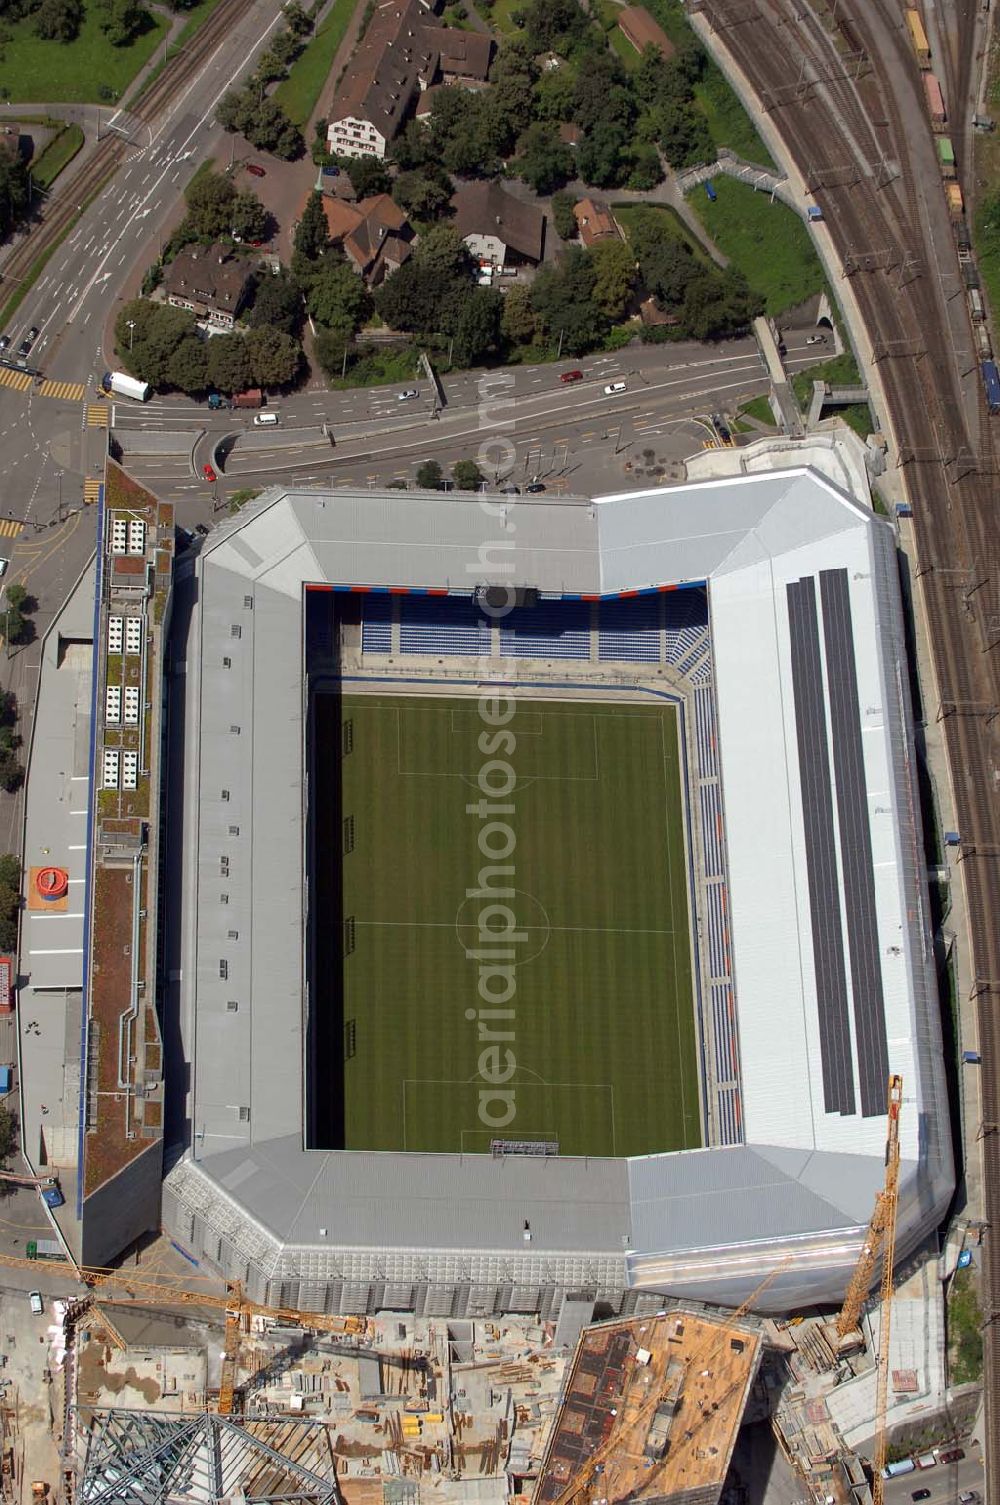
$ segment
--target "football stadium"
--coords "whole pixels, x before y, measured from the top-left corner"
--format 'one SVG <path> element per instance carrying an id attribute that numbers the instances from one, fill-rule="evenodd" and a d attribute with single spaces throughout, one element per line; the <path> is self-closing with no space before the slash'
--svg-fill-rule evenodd
<path id="1" fill-rule="evenodd" d="M 181 1246 L 268 1303 L 343 1314 L 389 1309 L 464 1317 L 522 1310 L 557 1319 L 568 1297 L 604 1314 L 654 1310 L 660 1292 L 735 1304 L 775 1271 L 762 1306 L 776 1310 L 839 1296 L 853 1268 L 883 1174 L 888 1074 L 904 1077 L 898 1249 L 905 1253 L 941 1218 L 953 1181 L 894 532 L 872 512 L 864 480 L 817 447 L 728 476 L 606 497 L 278 489 L 265 493 L 214 534 L 177 585 L 172 713 L 184 724 L 184 797 L 170 836 L 184 877 L 175 981 L 185 1059 L 187 1146 L 164 1180 L 164 1224 Z"/>

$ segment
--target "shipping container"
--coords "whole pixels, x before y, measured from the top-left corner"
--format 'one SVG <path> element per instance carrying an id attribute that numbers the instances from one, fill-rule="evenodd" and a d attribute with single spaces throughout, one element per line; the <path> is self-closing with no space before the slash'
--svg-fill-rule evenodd
<path id="1" fill-rule="evenodd" d="M 978 352 L 983 359 L 989 359 L 992 355 L 992 347 L 989 332 L 985 324 L 975 325 L 975 333 Z"/>
<path id="2" fill-rule="evenodd" d="M 9 1065 L 0 1066 L 0 1097 L 10 1093 L 12 1089 L 12 1078 L 13 1068 Z"/>
<path id="3" fill-rule="evenodd" d="M 931 120 L 933 124 L 939 126 L 944 124 L 947 118 L 942 90 L 938 81 L 933 73 L 924 73 L 923 81 L 927 105 Z"/>
<path id="4" fill-rule="evenodd" d="M 28 1240 L 26 1247 L 26 1255 L 29 1260 L 55 1260 L 62 1261 L 66 1258 L 63 1248 L 57 1240 L 49 1239 Z"/>
<path id="5" fill-rule="evenodd" d="M 960 185 L 955 181 L 946 182 L 946 195 L 950 213 L 957 218 L 964 213 L 964 202 Z"/>
<path id="6" fill-rule="evenodd" d="M 262 389 L 249 389 L 236 394 L 231 401 L 234 408 L 258 408 L 262 406 L 264 401 Z"/>
<path id="7" fill-rule="evenodd" d="M 943 175 L 947 178 L 954 178 L 956 174 L 956 167 L 954 150 L 951 138 L 947 136 L 939 136 L 936 142 L 939 161 Z"/>
<path id="8" fill-rule="evenodd" d="M 918 11 L 911 8 L 906 11 L 907 23 L 913 47 L 919 66 L 923 69 L 929 68 L 931 55 L 929 46 L 922 20 Z"/>
<path id="9" fill-rule="evenodd" d="M 6 1015 L 13 1012 L 15 995 L 15 967 L 14 958 L 9 955 L 0 955 L 0 1015 Z"/>
<path id="10" fill-rule="evenodd" d="M 980 291 L 976 289 L 970 289 L 967 295 L 969 308 L 971 316 L 974 321 L 982 321 L 985 317 L 985 311 L 982 296 Z"/>

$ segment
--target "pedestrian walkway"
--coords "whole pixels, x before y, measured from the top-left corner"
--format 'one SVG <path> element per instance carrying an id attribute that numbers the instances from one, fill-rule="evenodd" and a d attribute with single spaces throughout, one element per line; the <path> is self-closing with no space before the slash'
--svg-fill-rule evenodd
<path id="1" fill-rule="evenodd" d="M 82 401 L 85 395 L 86 389 L 85 383 L 61 381 L 46 379 L 41 384 L 37 394 L 42 397 L 75 402 Z"/>
<path id="2" fill-rule="evenodd" d="M 105 403 L 88 403 L 86 409 L 86 426 L 91 427 L 100 427 L 107 428 L 109 424 L 109 405 Z"/>
<path id="3" fill-rule="evenodd" d="M 0 520 L 0 537 L 7 538 L 17 538 L 20 534 L 22 530 L 22 522 L 11 519 Z"/>
<path id="4" fill-rule="evenodd" d="M 33 379 L 28 373 L 14 370 L 5 367 L 0 369 L 0 386 L 6 386 L 19 391 L 25 390 L 31 386 Z"/>
<path id="5" fill-rule="evenodd" d="M 83 496 L 83 500 L 85 505 L 95 504 L 99 501 L 103 483 L 101 479 L 97 477 L 88 477 L 84 479 Z"/>

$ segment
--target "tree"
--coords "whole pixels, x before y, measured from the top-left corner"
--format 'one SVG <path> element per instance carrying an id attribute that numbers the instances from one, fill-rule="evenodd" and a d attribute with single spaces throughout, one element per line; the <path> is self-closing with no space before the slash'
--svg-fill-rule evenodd
<path id="1" fill-rule="evenodd" d="M 425 168 L 405 171 L 396 178 L 392 191 L 394 200 L 412 217 L 423 220 L 433 219 L 442 214 L 449 204 L 452 192 L 452 185 L 446 174 L 437 165 L 430 165 Z"/>
<path id="2" fill-rule="evenodd" d="M 473 291 L 471 280 L 471 256 L 452 225 L 440 224 L 434 226 L 422 236 L 409 260 L 375 292 L 375 306 L 382 319 L 393 328 L 427 334 L 456 334 L 463 308 Z"/>
<path id="3" fill-rule="evenodd" d="M 313 341 L 312 350 L 316 361 L 329 376 L 339 378 L 344 368 L 346 353 L 350 345 L 350 340 L 338 331 L 319 326 Z"/>
<path id="4" fill-rule="evenodd" d="M 216 120 L 227 132 L 243 134 L 254 147 L 270 152 L 283 160 L 293 160 L 304 152 L 304 142 L 301 132 L 290 120 L 276 100 L 262 96 L 260 88 L 230 90 L 220 101 L 216 109 Z"/>
<path id="5" fill-rule="evenodd" d="M 17 918 L 20 907 L 20 882 L 21 868 L 19 858 L 14 854 L 5 854 L 0 857 L 0 949 L 6 952 L 16 951 L 17 941 Z"/>
<path id="6" fill-rule="evenodd" d="M 231 206 L 231 233 L 240 240 L 251 242 L 268 240 L 272 222 L 270 213 L 253 192 L 241 192 L 236 195 Z"/>
<path id="7" fill-rule="evenodd" d="M 686 103 L 663 105 L 659 113 L 660 125 L 659 141 L 668 163 L 676 169 L 713 160 L 715 155 L 715 150 L 705 117 Z"/>
<path id="8" fill-rule="evenodd" d="M 763 309 L 763 301 L 759 294 L 752 291 L 741 273 L 730 267 L 721 272 L 711 268 L 699 268 L 699 274 L 690 281 L 686 290 L 681 318 L 685 331 L 698 340 L 723 338 L 743 331 Z"/>
<path id="9" fill-rule="evenodd" d="M 34 28 L 36 35 L 43 39 L 69 43 L 78 36 L 83 15 L 83 7 L 79 0 L 43 0 L 34 15 Z"/>
<path id="10" fill-rule="evenodd" d="M 452 476 L 455 486 L 460 489 L 470 491 L 476 491 L 485 478 L 477 463 L 468 459 L 456 461 L 452 468 Z"/>
<path id="11" fill-rule="evenodd" d="M 443 472 L 439 463 L 435 460 L 427 460 L 419 465 L 416 472 L 416 486 L 426 489 L 440 489 L 443 479 Z"/>
<path id="12" fill-rule="evenodd" d="M 216 108 L 216 120 L 229 133 L 244 133 L 252 118 L 254 99 L 248 90 L 231 90 L 222 97 Z"/>
<path id="13" fill-rule="evenodd" d="M 0 153 L 0 235 L 6 236 L 25 214 L 29 200 L 27 168 L 21 158 L 13 159 L 5 153 Z"/>
<path id="14" fill-rule="evenodd" d="M 435 144 L 430 131 L 421 121 L 411 120 L 396 139 L 391 149 L 392 160 L 404 171 L 418 169 L 432 164 L 437 165 Z"/>
<path id="15" fill-rule="evenodd" d="M 245 390 L 253 385 L 253 375 L 247 350 L 247 343 L 243 336 L 236 334 L 213 336 L 208 343 L 207 356 L 207 375 L 210 386 L 219 391 L 230 394 Z"/>
<path id="16" fill-rule="evenodd" d="M 532 305 L 531 289 L 525 286 L 513 285 L 504 296 L 501 320 L 501 330 L 504 337 L 515 344 L 525 344 L 531 342 L 536 332 L 536 320 Z"/>
<path id="17" fill-rule="evenodd" d="M 370 297 L 362 279 L 341 254 L 329 251 L 318 266 L 309 286 L 307 297 L 309 311 L 319 323 L 346 336 L 352 335 L 362 322 L 370 307 Z"/>
<path id="18" fill-rule="evenodd" d="M 183 337 L 172 353 L 167 364 L 167 377 L 170 385 L 188 394 L 205 392 L 208 388 L 208 353 L 203 341 L 193 334 Z"/>
<path id="19" fill-rule="evenodd" d="M 7 588 L 5 593 L 7 605 L 19 611 L 24 610 L 29 599 L 29 593 L 26 587 L 21 582 L 13 582 Z"/>
<path id="20" fill-rule="evenodd" d="M 627 85 L 624 70 L 616 55 L 606 50 L 588 59 L 586 68 L 581 68 L 577 75 L 573 98 L 571 119 L 588 133 L 600 125 L 618 126 L 627 132 L 637 113 L 636 101 Z"/>
<path id="21" fill-rule="evenodd" d="M 626 176 L 629 139 L 625 128 L 615 123 L 600 124 L 585 137 L 577 152 L 577 164 L 579 176 L 586 182 L 602 187 L 618 186 Z"/>
<path id="22" fill-rule="evenodd" d="M 577 237 L 578 228 L 573 209 L 577 199 L 571 192 L 559 191 L 553 195 L 551 202 L 552 217 L 556 231 L 560 238 L 564 240 L 571 240 Z"/>
<path id="23" fill-rule="evenodd" d="M 534 86 L 534 105 L 533 112 L 536 118 L 558 123 L 572 119 L 576 74 L 571 67 L 565 65 L 554 69 L 546 69 L 537 80 Z"/>
<path id="24" fill-rule="evenodd" d="M 576 0 L 532 0 L 525 8 L 524 20 L 532 51 L 536 53 L 550 50 L 562 56 L 567 56 L 575 41 L 579 40 L 591 25 L 588 17 Z"/>
<path id="25" fill-rule="evenodd" d="M 283 14 L 288 25 L 293 34 L 303 37 L 307 36 L 313 29 L 313 24 L 303 7 L 297 0 L 290 0 L 283 8 Z"/>
<path id="26" fill-rule="evenodd" d="M 197 174 L 192 180 L 185 191 L 187 210 L 185 223 L 195 237 L 213 238 L 230 234 L 235 203 L 238 196 L 235 188 L 230 179 L 223 174 L 210 171 Z"/>
<path id="27" fill-rule="evenodd" d="M 391 185 L 389 175 L 383 163 L 374 157 L 358 157 L 348 159 L 346 171 L 351 183 L 359 199 L 389 192 Z"/>
<path id="28" fill-rule="evenodd" d="M 541 325 L 552 340 L 562 337 L 563 348 L 570 354 L 578 354 L 593 347 L 607 333 L 608 321 L 593 298 L 596 275 L 592 258 L 580 248 L 569 248 L 558 267 L 547 265 L 540 269 L 532 287 L 532 307 Z"/>
<path id="29" fill-rule="evenodd" d="M 313 190 L 307 200 L 302 216 L 295 230 L 293 241 L 295 250 L 312 260 L 318 260 L 330 246 L 329 229 L 323 204 L 323 195 L 317 190 Z"/>
<path id="30" fill-rule="evenodd" d="M 594 302 L 612 322 L 620 319 L 629 301 L 636 275 L 635 257 L 628 245 L 620 240 L 610 240 L 597 244 L 590 253 L 595 272 L 593 291 Z"/>
<path id="31" fill-rule="evenodd" d="M 100 9 L 100 27 L 113 46 L 126 46 L 151 25 L 149 16 L 138 0 L 101 0 Z"/>
<path id="32" fill-rule="evenodd" d="M 495 350 L 499 342 L 503 296 L 496 290 L 476 287 L 471 289 L 462 303 L 454 332 L 454 357 L 461 366 L 473 364 Z"/>
<path id="33" fill-rule="evenodd" d="M 503 45 L 491 71 L 491 87 L 486 102 L 489 112 L 504 124 L 497 142 L 498 150 L 505 151 L 520 132 L 524 131 L 536 116 L 537 104 L 535 90 L 539 75 L 539 68 L 530 49 L 517 40 L 511 40 Z"/>
<path id="34" fill-rule="evenodd" d="M 115 323 L 115 340 L 120 359 L 128 371 L 156 387 L 170 386 L 170 363 L 176 349 L 185 338 L 196 339 L 195 318 L 190 312 L 140 298 L 131 301 L 120 310 Z"/>
<path id="35" fill-rule="evenodd" d="M 22 740 L 10 727 L 0 727 L 0 787 L 9 792 L 16 790 L 23 783 L 24 770 L 17 756 Z M 4 613 L 4 624 L 8 640 L 16 642 L 23 634 L 26 623 L 19 613 L 11 610 Z M 11 635 L 15 617 L 22 628 L 18 636 Z"/>
<path id="36" fill-rule="evenodd" d="M 641 142 L 634 142 L 630 154 L 631 160 L 626 185 L 630 190 L 642 192 L 650 190 L 662 180 L 664 175 L 659 154 L 654 146 Z"/>
<path id="37" fill-rule="evenodd" d="M 302 360 L 302 349 L 294 339 L 281 331 L 264 326 L 250 330 L 244 339 L 255 385 L 267 388 L 283 387 L 292 383 L 299 374 Z"/>
<path id="38" fill-rule="evenodd" d="M 303 312 L 302 290 L 297 280 L 283 267 L 278 275 L 264 273 L 257 279 L 253 293 L 253 300 L 248 317 L 250 327 L 270 326 L 293 336 L 297 334 L 301 325 Z"/>
<path id="39" fill-rule="evenodd" d="M 537 193 L 547 195 L 563 185 L 574 173 L 573 152 L 560 139 L 557 128 L 549 123 L 536 122 L 527 129 L 517 143 L 517 157 L 513 167 L 517 175 Z"/>
<path id="40" fill-rule="evenodd" d="M 9 1158 L 16 1148 L 16 1134 L 17 1124 L 15 1119 L 5 1107 L 0 1106 L 0 1164 L 6 1165 Z"/>

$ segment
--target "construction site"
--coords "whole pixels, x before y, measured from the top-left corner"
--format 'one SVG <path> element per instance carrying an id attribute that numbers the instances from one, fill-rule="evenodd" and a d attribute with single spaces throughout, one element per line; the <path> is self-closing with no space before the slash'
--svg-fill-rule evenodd
<path id="1" fill-rule="evenodd" d="M 53 1323 L 32 1354 L 5 1333 L 0 1418 L 4 1427 L 2 1498 L 23 1505 L 56 1489 L 66 1501 L 160 1504 L 181 1496 L 194 1505 L 226 1498 L 376 1505 L 439 1501 L 454 1505 L 611 1505 L 616 1502 L 743 1505 L 750 1496 L 737 1450 L 742 1428 L 761 1424 L 772 1431 L 791 1478 L 815 1505 L 880 1505 L 889 1429 L 920 1413 L 941 1384 L 943 1284 L 962 1256 L 954 1241 L 938 1261 L 916 1259 L 895 1292 L 892 1263 L 901 1081 L 889 1081 L 885 1184 L 873 1211 L 865 1247 L 839 1313 L 764 1320 L 752 1312 L 788 1264 L 784 1257 L 735 1311 L 661 1297 L 660 1310 L 626 1320 L 602 1317 L 591 1298 L 569 1298 L 555 1322 L 529 1314 L 472 1320 L 387 1312 L 374 1317 L 312 1314 L 257 1304 L 241 1288 L 196 1274 L 167 1276 L 155 1260 L 117 1270 L 76 1270 L 66 1262 L 0 1256 L 0 1263 L 64 1275 L 75 1295 L 52 1304 Z"/>

